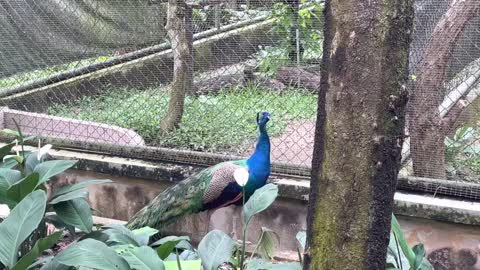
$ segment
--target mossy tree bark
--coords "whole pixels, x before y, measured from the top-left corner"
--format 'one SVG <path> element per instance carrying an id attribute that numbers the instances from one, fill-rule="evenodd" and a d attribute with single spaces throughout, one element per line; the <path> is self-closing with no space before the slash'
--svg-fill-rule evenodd
<path id="1" fill-rule="evenodd" d="M 410 98 L 409 113 L 410 148 L 415 176 L 446 179 L 444 138 L 451 130 L 459 116 L 465 108 L 460 105 L 449 111 L 445 116 L 441 117 L 439 107 L 446 95 L 445 87 L 446 75 L 452 52 L 468 21 L 474 17 L 480 9 L 480 0 L 468 0 L 460 1 L 454 0 L 448 10 L 436 26 L 423 55 L 423 60 L 417 69 L 417 79 L 414 90 Z"/>
<path id="2" fill-rule="evenodd" d="M 405 85 L 407 79 L 408 55 L 413 19 L 413 0 L 381 0 L 375 1 L 331 0 L 326 2 L 325 13 L 325 38 L 313 160 L 308 223 L 308 245 L 305 256 L 305 269 L 385 269 L 385 261 L 388 242 L 393 201 L 400 161 L 404 130 L 405 108 L 407 97 Z"/>
<path id="3" fill-rule="evenodd" d="M 168 108 L 165 116 L 160 123 L 160 128 L 162 133 L 168 132 L 179 127 L 183 114 L 185 97 L 186 93 L 192 90 L 193 86 L 193 69 L 194 65 L 192 19 L 192 10 L 184 0 L 168 0 L 168 12 L 166 28 L 169 36 L 173 53 L 174 63 L 174 73 L 170 91 L 171 91 Z"/>

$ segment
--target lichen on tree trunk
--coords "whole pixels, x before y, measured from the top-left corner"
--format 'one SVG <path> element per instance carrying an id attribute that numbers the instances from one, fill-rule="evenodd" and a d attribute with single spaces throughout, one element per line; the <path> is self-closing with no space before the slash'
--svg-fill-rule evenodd
<path id="1" fill-rule="evenodd" d="M 332 0 L 326 1 L 325 14 L 325 38 L 313 160 L 308 223 L 308 245 L 305 256 L 305 269 L 385 269 L 385 261 L 390 229 L 390 220 L 403 140 L 405 108 L 407 97 L 405 85 L 407 79 L 408 55 L 413 19 L 413 0 L 381 0 L 377 1 Z"/>
<path id="2" fill-rule="evenodd" d="M 168 0 L 168 12 L 166 28 L 170 39 L 174 61 L 174 65 L 173 80 L 171 84 L 169 105 L 165 116 L 160 123 L 160 129 L 162 133 L 168 132 L 179 127 L 183 114 L 185 97 L 186 93 L 192 90 L 193 86 L 193 70 L 194 66 L 193 59 L 193 43 L 192 20 L 192 10 L 184 0 Z"/>

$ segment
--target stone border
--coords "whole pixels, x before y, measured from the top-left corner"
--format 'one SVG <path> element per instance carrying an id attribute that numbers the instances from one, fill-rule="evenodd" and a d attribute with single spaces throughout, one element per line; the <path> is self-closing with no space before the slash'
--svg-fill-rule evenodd
<path id="1" fill-rule="evenodd" d="M 4 128 L 16 130 L 15 122 L 20 126 L 23 133 L 30 135 L 34 135 L 46 137 L 52 137 L 58 139 L 65 139 L 86 142 L 115 143 L 124 146 L 145 146 L 145 142 L 141 136 L 132 130 L 123 128 L 116 126 L 95 122 L 79 120 L 36 113 L 14 110 L 4 107 L 0 107 L 0 128 Z"/>

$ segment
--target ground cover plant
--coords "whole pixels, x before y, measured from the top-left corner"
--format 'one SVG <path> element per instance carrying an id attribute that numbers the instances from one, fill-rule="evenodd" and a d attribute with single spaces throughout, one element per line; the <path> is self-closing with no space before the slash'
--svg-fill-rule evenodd
<path id="1" fill-rule="evenodd" d="M 137 89 L 112 89 L 97 97 L 86 97 L 68 104 L 58 104 L 50 107 L 48 113 L 53 115 L 116 125 L 135 130 L 150 144 L 168 147 L 201 151 L 229 152 L 239 154 L 256 139 L 255 122 L 247 116 L 251 116 L 253 111 L 261 111 L 267 108 L 276 119 L 270 128 L 271 136 L 279 135 L 285 130 L 289 122 L 293 120 L 314 120 L 316 107 L 316 95 L 310 92 L 294 89 L 277 92 L 253 84 L 249 86 L 223 90 L 213 94 L 186 97 L 184 114 L 180 128 L 168 134 L 159 136 L 159 124 L 165 113 L 170 95 L 165 91 L 154 88 L 145 90 Z"/>

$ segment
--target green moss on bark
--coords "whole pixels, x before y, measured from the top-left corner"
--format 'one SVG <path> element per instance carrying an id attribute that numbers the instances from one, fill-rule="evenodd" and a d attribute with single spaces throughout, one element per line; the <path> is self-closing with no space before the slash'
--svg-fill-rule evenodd
<path id="1" fill-rule="evenodd" d="M 320 92 L 313 166 L 308 223 L 308 246 L 305 269 L 384 269 L 393 199 L 399 166 L 404 126 L 405 90 L 402 86 L 407 80 L 408 52 L 413 15 L 412 1 L 397 0 L 373 1 L 368 4 L 361 1 L 343 1 L 333 0 L 327 2 L 324 53 L 322 73 L 322 88 Z"/>

